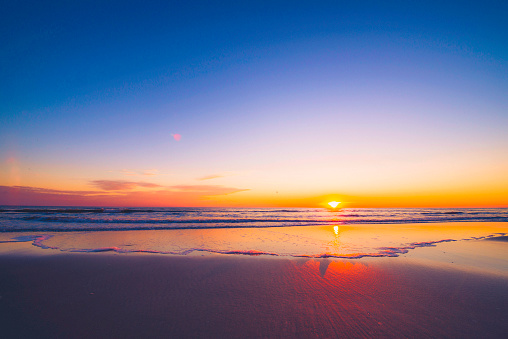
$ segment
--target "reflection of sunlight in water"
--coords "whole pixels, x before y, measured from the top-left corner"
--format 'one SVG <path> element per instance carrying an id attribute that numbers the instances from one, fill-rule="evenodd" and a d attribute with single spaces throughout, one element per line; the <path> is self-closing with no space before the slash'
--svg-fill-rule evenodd
<path id="1" fill-rule="evenodd" d="M 349 225 L 261 228 L 207 229 L 181 230 L 119 231 L 84 232 L 53 233 L 51 237 L 41 237 L 34 241 L 34 246 L 57 249 L 64 251 L 82 251 L 147 252 L 189 255 L 193 253 L 199 255 L 206 253 L 256 255 L 265 254 L 283 256 L 324 258 L 329 257 L 356 258 L 367 256 L 396 256 L 418 247 L 429 247 L 439 243 L 503 233 L 508 232 L 507 223 L 469 223 L 456 223 L 377 225 Z M 5 235 L 6 240 L 12 241 L 13 234 Z M 32 238 L 19 238 L 26 241 L 33 241 Z M 0 234 L 0 241 L 4 238 Z"/>
<path id="2" fill-rule="evenodd" d="M 327 252 L 337 254 L 341 252 L 341 245 L 339 233 L 339 226 L 337 225 L 335 226 L 333 226 L 333 231 L 335 236 L 331 243 L 333 250 L 330 250 L 330 248 L 327 248 Z"/>

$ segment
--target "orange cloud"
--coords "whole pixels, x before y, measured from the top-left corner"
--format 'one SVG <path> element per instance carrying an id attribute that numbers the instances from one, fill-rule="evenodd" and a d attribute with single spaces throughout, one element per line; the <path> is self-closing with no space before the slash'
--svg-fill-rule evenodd
<path id="1" fill-rule="evenodd" d="M 341 201 L 341 206 L 345 208 L 370 207 L 380 208 L 388 207 L 508 207 L 505 189 L 494 192 L 473 192 L 469 194 L 457 194 L 418 196 L 401 196 L 383 197 L 355 196 L 339 194 L 334 194 L 318 196 L 279 196 L 279 194 L 271 196 L 247 194 L 232 195 L 232 194 L 249 190 L 217 185 L 178 185 L 167 187 L 160 187 L 150 190 L 111 190 L 81 191 L 61 190 L 24 186 L 0 186 L 0 205 L 51 206 L 71 206 L 168 207 L 227 206 L 244 207 L 326 207 L 327 203 L 332 200 Z"/>
<path id="2" fill-rule="evenodd" d="M 81 191 L 63 190 L 59 190 L 43 188 L 34 187 L 26 186 L 0 186 L 0 197 L 7 193 L 20 192 L 30 194 L 34 194 L 57 195 L 70 195 L 83 196 L 100 195 L 104 195 L 104 192 L 92 191 Z"/>
<path id="3" fill-rule="evenodd" d="M 23 186 L 0 186 L 0 205 L 17 205 L 46 206 L 90 206 L 95 205 L 96 201 L 104 200 L 106 197 L 111 200 L 111 196 L 107 193 L 94 191 L 74 191 L 56 190 L 43 188 Z"/>
<path id="4" fill-rule="evenodd" d="M 218 174 L 215 174 L 211 175 L 205 176 L 198 178 L 196 179 L 200 181 L 215 179 L 218 178 L 221 178 L 225 176 L 226 175 Z"/>
<path id="5" fill-rule="evenodd" d="M 119 180 L 94 180 L 89 183 L 102 190 L 109 191 L 127 190 L 131 190 L 138 187 L 144 187 L 148 188 L 163 187 L 160 185 L 151 183 L 141 182 L 134 182 Z"/>
<path id="6" fill-rule="evenodd" d="M 215 173 L 197 178 L 195 179 L 201 181 L 214 179 L 227 177 L 236 176 L 240 174 L 241 174 L 241 172 L 233 171 L 228 171 L 220 173 Z"/>
<path id="7" fill-rule="evenodd" d="M 202 193 L 202 194 L 207 196 L 216 195 L 223 195 L 235 193 L 243 191 L 247 191 L 249 189 L 243 189 L 231 188 L 218 185 L 177 185 L 175 186 L 171 186 L 168 188 L 174 189 L 178 191 Z"/>
<path id="8" fill-rule="evenodd" d="M 141 171 L 137 170 L 133 170 L 124 169 L 117 171 L 108 171 L 111 172 L 119 172 L 124 175 L 127 176 L 154 176 L 159 174 L 157 169 L 152 169 Z"/>
<path id="9" fill-rule="evenodd" d="M 153 176 L 158 175 L 158 170 L 156 169 L 150 169 L 152 170 L 148 170 L 141 172 L 141 175 L 146 176 Z"/>
<path id="10" fill-rule="evenodd" d="M 0 186 L 0 205 L 54 206 L 124 206 L 164 207 L 209 206 L 213 203 L 206 197 L 226 195 L 246 190 L 244 189 L 211 185 L 185 185 L 166 187 L 148 183 L 119 182 L 101 180 L 101 185 L 111 190 L 93 191 L 71 191 L 22 186 Z M 142 185 L 155 185 L 150 187 L 159 187 L 160 189 L 145 191 L 127 191 L 135 187 L 147 187 Z"/>

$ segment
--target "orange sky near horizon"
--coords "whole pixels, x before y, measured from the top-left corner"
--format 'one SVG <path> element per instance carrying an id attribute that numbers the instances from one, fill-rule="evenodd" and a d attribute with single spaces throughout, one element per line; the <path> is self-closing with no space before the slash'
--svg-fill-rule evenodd
<path id="1" fill-rule="evenodd" d="M 291 169 L 283 165 L 278 168 L 270 167 L 261 167 L 251 171 L 212 173 L 201 170 L 181 171 L 165 171 L 157 169 L 108 171 L 87 167 L 81 167 L 64 164 L 49 164 L 42 166 L 33 163 L 20 161 L 15 157 L 9 157 L 0 164 L 0 205 L 120 206 L 169 207 L 175 206 L 232 207 L 321 207 L 328 208 L 328 201 L 341 201 L 340 208 L 452 207 L 508 207 L 508 162 L 499 157 L 488 159 L 476 163 L 466 158 L 454 158 L 440 168 L 433 163 L 398 167 L 386 162 L 378 162 L 370 169 L 366 170 L 364 162 L 331 168 L 305 165 Z"/>
<path id="2" fill-rule="evenodd" d="M 274 207 L 329 208 L 328 202 L 333 201 L 342 202 L 337 208 L 413 208 L 424 207 L 433 208 L 456 207 L 482 208 L 497 207 L 508 207 L 506 191 L 504 187 L 485 189 L 454 191 L 431 191 L 424 194 L 412 193 L 394 193 L 383 195 L 373 195 L 323 194 L 309 194 L 286 193 L 277 191 L 268 193 L 258 192 L 254 189 L 240 189 L 219 185 L 205 185 L 201 184 L 193 185 L 142 187 L 136 182 L 119 180 L 108 182 L 112 190 L 97 189 L 99 187 L 89 185 L 85 190 L 70 189 L 70 190 L 52 189 L 19 185 L 13 186 L 0 186 L 0 205 L 22 205 L 33 206 L 37 205 L 54 206 L 99 206 L 142 207 Z"/>

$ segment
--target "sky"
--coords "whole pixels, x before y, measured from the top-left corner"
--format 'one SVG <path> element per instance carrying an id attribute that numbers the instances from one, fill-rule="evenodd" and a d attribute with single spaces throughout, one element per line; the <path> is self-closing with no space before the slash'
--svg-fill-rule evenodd
<path id="1" fill-rule="evenodd" d="M 342 201 L 342 207 L 508 207 L 508 3 L 504 1 L 128 1 L 48 1 L 7 1 L 0 16 L 0 205 L 80 206 L 152 206 L 321 207 L 331 200 Z"/>

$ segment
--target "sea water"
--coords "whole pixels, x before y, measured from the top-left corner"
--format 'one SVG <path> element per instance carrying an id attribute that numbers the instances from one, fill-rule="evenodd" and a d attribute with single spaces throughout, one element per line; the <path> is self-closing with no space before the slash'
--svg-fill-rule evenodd
<path id="1" fill-rule="evenodd" d="M 92 207 L 16 207 L 2 206 L 0 210 L 0 242 L 4 244 L 15 242 L 29 242 L 40 248 L 72 252 L 96 252 L 109 251 L 121 253 L 144 252 L 187 255 L 194 253 L 203 253 L 352 258 L 386 256 L 397 256 L 419 247 L 434 246 L 440 243 L 506 236 L 508 229 L 508 209 L 375 209 L 269 208 L 114 208 Z"/>

